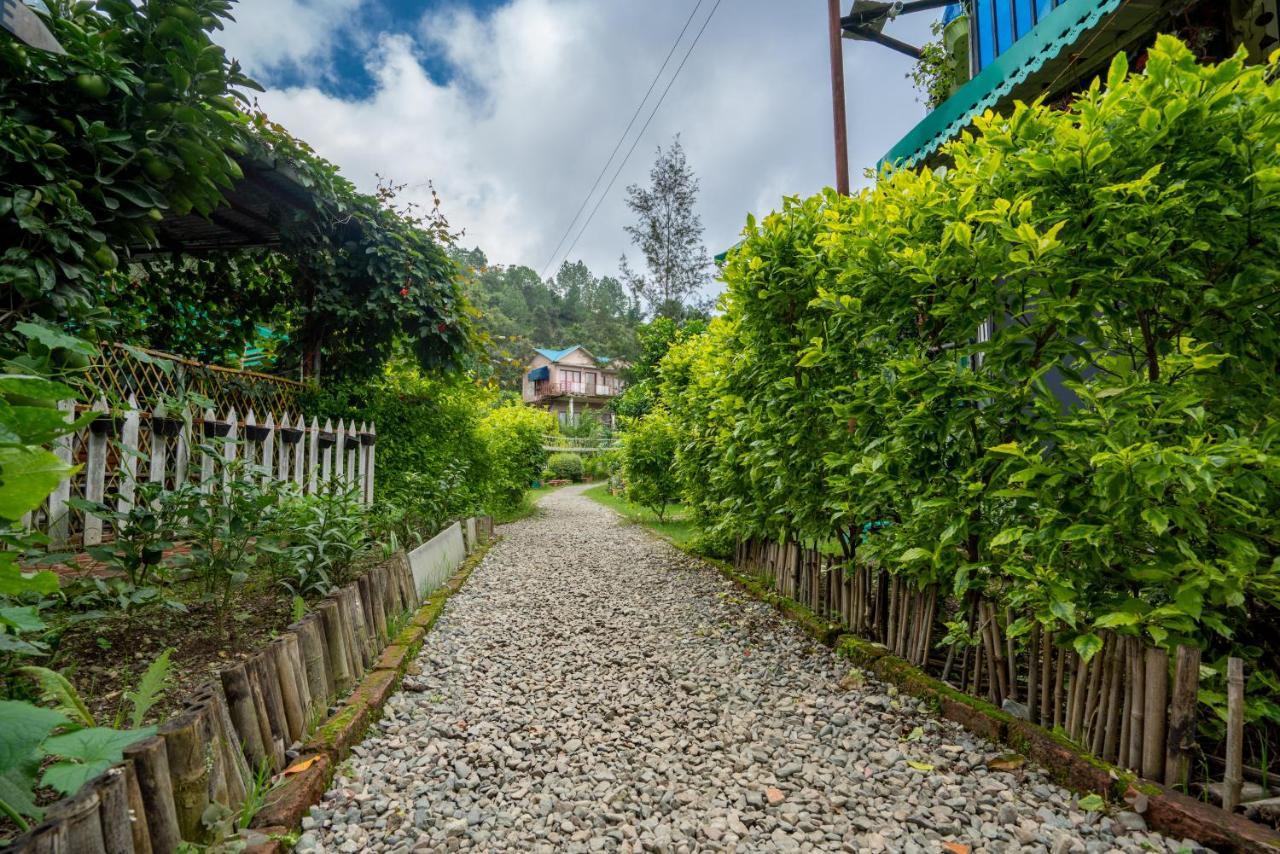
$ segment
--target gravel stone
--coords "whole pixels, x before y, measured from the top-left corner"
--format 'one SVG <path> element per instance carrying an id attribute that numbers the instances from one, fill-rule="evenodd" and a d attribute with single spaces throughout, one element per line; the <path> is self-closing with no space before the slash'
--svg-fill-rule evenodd
<path id="1" fill-rule="evenodd" d="M 937 852 L 945 841 L 969 845 L 974 852 L 1177 851 L 1182 845 L 1141 830 L 1125 815 L 1108 822 L 1070 809 L 1074 798 L 1031 764 L 1013 773 L 989 771 L 987 760 L 1006 752 L 933 715 L 924 705 L 848 665 L 708 567 L 569 488 L 546 495 L 535 515 L 499 529 L 502 535 L 459 593 L 450 598 L 404 684 L 336 775 L 297 849 L 320 854 L 354 851 L 846 851 Z"/>

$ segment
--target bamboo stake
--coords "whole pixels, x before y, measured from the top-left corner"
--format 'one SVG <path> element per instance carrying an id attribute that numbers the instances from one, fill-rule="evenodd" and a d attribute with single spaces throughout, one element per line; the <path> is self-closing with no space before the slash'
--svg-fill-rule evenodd
<path id="1" fill-rule="evenodd" d="M 312 703 L 308 679 L 301 651 L 301 645 L 299 635 L 294 631 L 287 631 L 280 636 L 283 640 L 285 652 L 288 659 L 304 719 L 304 734 Z"/>
<path id="2" fill-rule="evenodd" d="M 1165 767 L 1165 735 L 1167 715 L 1168 673 L 1168 657 L 1165 650 L 1157 648 L 1147 648 L 1145 658 L 1144 695 L 1144 722 L 1142 757 L 1142 777 L 1157 781 L 1163 780 Z"/>
<path id="3" fill-rule="evenodd" d="M 365 634 L 365 645 L 373 651 L 373 658 L 376 659 L 376 655 L 379 644 L 377 640 L 376 626 L 373 609 L 373 594 L 368 574 L 363 574 L 356 579 L 355 585 L 357 597 L 360 601 L 362 612 L 362 618 Z"/>
<path id="4" fill-rule="evenodd" d="M 1067 679 L 1066 664 L 1069 651 L 1065 648 L 1059 648 L 1056 653 L 1056 665 L 1054 678 L 1053 727 L 1060 730 L 1065 726 L 1066 710 L 1066 683 Z"/>
<path id="5" fill-rule="evenodd" d="M 1111 650 L 1108 662 L 1108 694 L 1105 709 L 1106 713 L 1102 721 L 1104 732 L 1101 756 L 1113 762 L 1117 755 L 1120 733 L 1120 713 L 1123 673 L 1121 665 L 1124 648 L 1121 637 L 1112 637 Z"/>
<path id="6" fill-rule="evenodd" d="M 234 808 L 242 804 L 249 791 L 252 775 L 248 763 L 243 754 L 237 734 L 230 716 L 224 692 L 219 684 L 210 685 L 208 710 L 221 754 L 225 770 L 229 803 Z"/>
<path id="7" fill-rule="evenodd" d="M 1200 650 L 1181 644 L 1177 651 L 1174 685 L 1171 699 L 1166 753 L 1165 784 L 1171 787 L 1181 786 L 1185 790 L 1189 780 L 1192 754 L 1195 748 L 1195 723 L 1200 657 Z"/>
<path id="8" fill-rule="evenodd" d="M 318 609 L 322 617 L 329 658 L 330 672 L 333 677 L 333 689 L 331 696 L 344 697 L 354 683 L 349 667 L 349 657 L 346 650 L 346 634 L 342 625 L 340 608 L 337 601 L 335 597 L 319 604 Z"/>
<path id="9" fill-rule="evenodd" d="M 126 790 L 133 844 L 134 854 L 152 854 L 153 850 L 147 823 L 146 810 L 134 763 L 130 756 L 125 756 L 121 766 L 125 779 Z"/>
<path id="10" fill-rule="evenodd" d="M 99 801 L 100 832 L 105 854 L 134 854 L 135 850 L 129 799 L 124 770 L 118 767 L 108 769 L 93 782 Z"/>
<path id="11" fill-rule="evenodd" d="M 250 767 L 257 768 L 267 756 L 263 741 L 249 677 L 243 663 L 238 663 L 221 672 L 220 676 L 228 706 L 228 710 L 243 753 Z"/>
<path id="12" fill-rule="evenodd" d="M 1028 636 L 1027 671 L 1027 696 L 1028 720 L 1034 721 L 1037 717 L 1040 695 L 1038 683 L 1040 672 L 1040 664 L 1038 658 L 1040 654 L 1040 626 L 1034 622 Z"/>
<path id="13" fill-rule="evenodd" d="M 1082 744 L 1088 749 L 1095 754 L 1099 751 L 1101 746 L 1100 741 L 1097 748 L 1093 747 L 1095 733 L 1100 735 L 1101 729 L 1097 724 L 1098 716 L 1098 710 L 1102 701 L 1104 687 L 1103 683 L 1106 641 L 1102 652 L 1095 654 L 1089 663 L 1090 675 L 1087 683 L 1085 711 L 1083 721 L 1083 729 L 1084 735 Z"/>
<path id="14" fill-rule="evenodd" d="M 193 710 L 188 710 L 160 726 L 159 734 L 164 740 L 169 763 L 169 770 L 180 838 L 188 842 L 204 843 L 210 841 L 208 830 L 202 821 L 203 814 L 208 805 L 211 770 L 206 763 L 206 747 L 201 738 L 199 714 Z"/>
<path id="15" fill-rule="evenodd" d="M 1133 653 L 1131 669 L 1132 695 L 1130 710 L 1129 746 L 1127 767 L 1141 773 L 1143 752 L 1143 739 L 1145 732 L 1145 699 L 1146 695 L 1145 680 L 1146 670 L 1144 645 L 1140 639 L 1134 638 Z"/>
<path id="16" fill-rule="evenodd" d="M 284 719 L 287 735 L 287 743 L 291 745 L 303 738 L 306 728 L 306 716 L 297 687 L 297 681 L 282 637 L 278 637 L 268 645 L 267 651 L 275 677 L 284 713 Z"/>
<path id="17" fill-rule="evenodd" d="M 1052 726 L 1053 713 L 1051 709 L 1052 704 L 1053 678 L 1053 665 L 1055 654 L 1053 643 L 1053 634 L 1044 625 L 1039 626 L 1040 639 L 1039 643 L 1041 668 L 1040 681 L 1040 691 L 1039 722 L 1041 726 L 1048 727 Z"/>
<path id="18" fill-rule="evenodd" d="M 1234 813 L 1240 802 L 1243 779 L 1243 742 L 1245 687 L 1243 661 L 1236 657 L 1229 657 L 1228 662 L 1228 671 L 1227 676 L 1228 692 L 1227 733 L 1224 781 L 1223 807 L 1229 813 Z"/>
<path id="19" fill-rule="evenodd" d="M 216 725 L 208 696 L 203 695 L 188 707 L 196 716 L 198 736 L 208 777 L 207 796 L 210 803 L 232 804 L 230 774 L 222 757 Z"/>
<path id="20" fill-rule="evenodd" d="M 1133 674 L 1134 666 L 1134 648 L 1135 638 L 1125 637 L 1121 639 L 1123 658 L 1118 672 L 1122 674 L 1123 694 L 1121 705 L 1121 724 L 1118 748 L 1115 762 L 1122 767 L 1129 767 L 1129 750 L 1134 680 Z"/>
<path id="21" fill-rule="evenodd" d="M 319 714 L 326 708 L 329 692 L 326 679 L 322 649 L 317 627 L 318 618 L 313 613 L 291 627 L 296 632 L 302 666 L 307 682 L 307 690 L 310 701 L 307 712 L 310 718 Z"/>
<path id="22" fill-rule="evenodd" d="M 255 670 L 267 713 L 267 721 L 282 768 L 286 759 L 286 753 L 292 742 L 289 729 L 289 714 L 286 710 L 279 671 L 273 651 L 269 647 L 251 660 Z"/>
<path id="23" fill-rule="evenodd" d="M 105 850 L 100 813 L 100 798 L 94 787 L 86 784 L 76 795 L 59 800 L 49 807 L 46 812 L 46 821 L 60 821 L 65 825 L 66 852 L 101 852 Z"/>
<path id="24" fill-rule="evenodd" d="M 258 663 L 251 660 L 245 664 L 253 702 L 253 710 L 258 722 L 259 731 L 265 754 L 272 769 L 278 771 L 283 769 L 285 760 L 284 746 L 282 741 L 277 739 L 271 723 L 272 708 L 262 688 L 263 672 Z"/>
<path id="25" fill-rule="evenodd" d="M 996 624 L 999 635 L 1004 638 L 1005 652 L 1005 661 L 1007 665 L 1007 686 L 1006 697 L 1015 701 L 1019 699 L 1017 664 L 1018 659 L 1015 650 L 1014 639 L 1008 636 L 1006 628 L 1014 622 L 1011 612 L 1007 607 L 1004 612 L 1005 622 L 1002 630 L 997 618 Z"/>
<path id="26" fill-rule="evenodd" d="M 137 782 L 142 811 L 135 814 L 138 819 L 145 819 L 147 833 L 152 852 L 171 852 L 177 849 L 182 840 L 177 814 L 172 781 L 169 769 L 166 741 L 159 736 L 152 736 L 129 745 L 123 752 L 125 760 L 132 765 Z"/>
<path id="27" fill-rule="evenodd" d="M 1083 723 L 1087 699 L 1088 665 L 1078 653 L 1073 652 L 1072 656 L 1075 666 L 1071 687 L 1072 693 L 1069 720 L 1069 732 L 1072 739 L 1078 743 L 1082 743 L 1084 734 Z"/>

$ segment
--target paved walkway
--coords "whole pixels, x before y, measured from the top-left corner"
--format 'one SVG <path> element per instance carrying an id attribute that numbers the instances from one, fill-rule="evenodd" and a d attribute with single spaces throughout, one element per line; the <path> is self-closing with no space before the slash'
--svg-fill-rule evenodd
<path id="1" fill-rule="evenodd" d="M 537 515 L 509 526 L 460 593 L 452 598 L 409 678 L 308 820 L 298 850 L 725 851 L 942 851 L 944 839 L 986 851 L 1094 852 L 1181 849 L 1141 830 L 1139 816 L 1106 817 L 1072 808 L 1073 798 L 1032 768 L 1012 773 L 987 771 L 985 761 L 1000 752 L 906 698 L 848 671 L 834 656 L 706 568 L 570 488 L 546 496 Z"/>

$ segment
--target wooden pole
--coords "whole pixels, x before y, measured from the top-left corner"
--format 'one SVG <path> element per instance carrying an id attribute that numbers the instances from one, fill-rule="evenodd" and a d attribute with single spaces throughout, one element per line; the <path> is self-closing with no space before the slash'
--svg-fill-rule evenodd
<path id="1" fill-rule="evenodd" d="M 249 677 L 244 663 L 238 663 L 221 672 L 220 676 L 227 701 L 229 714 L 246 760 L 249 766 L 256 769 L 268 755 L 262 740 L 260 727 Z"/>
<path id="2" fill-rule="evenodd" d="M 829 41 L 835 154 L 836 190 L 843 195 L 849 195 L 849 170 L 847 144 L 846 105 L 843 62 L 842 31 L 840 8 L 840 0 L 828 0 Z"/>
<path id="3" fill-rule="evenodd" d="M 1166 756 L 1165 785 L 1172 787 L 1182 786 L 1184 790 L 1189 781 L 1191 758 L 1195 748 L 1195 724 L 1200 658 L 1200 650 L 1184 645 L 1179 645 L 1177 652 L 1173 693 L 1171 697 Z"/>
<path id="4" fill-rule="evenodd" d="M 94 786 L 85 784 L 76 795 L 59 800 L 49 807 L 46 813 L 46 821 L 61 821 L 66 827 L 66 852 L 101 852 L 105 850 L 100 813 L 100 798 Z"/>
<path id="5" fill-rule="evenodd" d="M 146 826 L 152 850 L 156 852 L 171 852 L 177 849 L 182 840 L 177 814 L 172 781 L 170 774 L 166 740 L 158 736 L 152 736 L 129 745 L 123 751 L 125 759 L 132 764 L 138 784 L 141 802 L 144 808 L 139 817 L 145 816 Z"/>
<path id="6" fill-rule="evenodd" d="M 202 843 L 210 841 L 209 833 L 202 820 L 203 814 L 209 803 L 209 789 L 212 769 L 206 764 L 206 746 L 202 739 L 200 716 L 195 710 L 188 710 L 161 726 L 159 734 L 164 740 L 169 763 L 169 772 L 180 837 L 184 841 Z"/>
<path id="7" fill-rule="evenodd" d="M 125 778 L 131 821 L 131 829 L 133 837 L 133 847 L 135 854 L 152 854 L 153 850 L 147 821 L 145 804 L 143 800 L 135 766 L 131 758 L 126 756 L 122 766 Z"/>
<path id="8" fill-rule="evenodd" d="M 115 767 L 109 769 L 92 782 L 99 800 L 100 833 L 105 854 L 134 854 L 135 849 L 128 791 L 123 768 Z"/>
<path id="9" fill-rule="evenodd" d="M 1142 776 L 1150 780 L 1159 781 L 1163 779 L 1165 766 L 1165 735 L 1167 715 L 1168 673 L 1168 657 L 1165 650 L 1157 648 L 1147 648 L 1145 658 L 1144 693 L 1144 722 L 1141 771 Z"/>
<path id="10" fill-rule="evenodd" d="M 346 636 L 337 597 L 322 601 L 318 607 L 323 622 L 334 686 L 333 695 L 341 697 L 346 695 L 353 685 L 353 679 L 349 666 L 349 659 L 346 647 Z"/>
<path id="11" fill-rule="evenodd" d="M 283 638 L 276 638 L 266 648 L 271 660 L 270 665 L 274 671 L 281 701 L 285 714 L 284 720 L 289 744 L 300 741 L 305 733 L 306 717 L 297 688 L 297 684 L 287 652 L 285 648 Z"/>
<path id="12" fill-rule="evenodd" d="M 1228 659 L 1227 686 L 1227 732 L 1224 782 L 1223 807 L 1229 813 L 1234 813 L 1240 802 L 1243 779 L 1243 742 L 1245 687 L 1243 662 L 1240 658 L 1232 657 Z"/>

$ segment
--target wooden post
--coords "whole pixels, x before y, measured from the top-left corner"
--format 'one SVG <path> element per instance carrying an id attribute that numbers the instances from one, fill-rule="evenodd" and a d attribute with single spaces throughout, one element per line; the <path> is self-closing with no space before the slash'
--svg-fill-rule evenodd
<path id="1" fill-rule="evenodd" d="M 345 429 L 343 420 L 339 419 L 336 428 L 330 428 L 328 420 L 326 424 L 326 431 L 332 430 L 334 437 L 334 443 L 328 451 L 326 459 L 332 457 L 332 467 L 326 470 L 330 473 L 324 478 L 327 484 L 339 488 L 344 481 L 345 445 Z"/>
<path id="2" fill-rule="evenodd" d="M 106 432 L 96 432 L 91 423 L 87 437 L 87 460 L 85 468 L 84 496 L 87 501 L 100 503 L 104 500 L 108 437 Z M 102 541 L 103 523 L 101 517 L 92 513 L 85 513 L 83 525 L 83 544 L 87 546 L 99 545 Z M 92 410 L 103 414 L 98 417 L 110 417 L 106 401 L 100 398 L 92 404 Z"/>
<path id="3" fill-rule="evenodd" d="M 125 759 L 132 764 L 138 784 L 141 801 L 145 808 L 138 818 L 145 818 L 151 849 L 156 852 L 171 852 L 176 850 L 182 840 L 169 768 L 166 740 L 158 736 L 152 736 L 127 746 L 123 751 Z"/>
<path id="4" fill-rule="evenodd" d="M 1200 656 L 1199 650 L 1185 645 L 1179 645 L 1177 652 L 1173 693 L 1171 697 L 1166 755 L 1165 784 L 1171 787 L 1186 787 L 1188 783 L 1192 756 L 1195 749 L 1195 723 L 1198 688 Z"/>
<path id="5" fill-rule="evenodd" d="M 273 463 L 275 467 L 275 479 L 283 486 L 289 484 L 291 480 L 290 464 L 292 457 L 292 448 L 284 441 L 283 436 L 277 436 L 273 434 L 273 440 L 276 446 L 278 459 Z M 291 427 L 288 414 L 283 413 L 279 426 L 282 430 Z"/>
<path id="6" fill-rule="evenodd" d="M 101 852 L 106 850 L 102 832 L 102 825 L 100 815 L 100 798 L 94 786 L 85 784 L 76 795 L 57 801 L 46 810 L 46 821 L 60 821 L 66 826 L 66 852 Z"/>
<path id="7" fill-rule="evenodd" d="M 302 738 L 306 737 L 312 705 L 310 686 L 301 649 L 301 639 L 297 631 L 286 631 L 281 636 L 293 679 L 295 684 L 294 690 L 298 697 L 303 715 L 303 729 Z"/>
<path id="8" fill-rule="evenodd" d="M 280 678 L 273 653 L 268 649 L 249 660 L 255 671 L 259 687 L 263 698 L 267 721 L 271 734 L 274 754 L 282 769 L 285 762 L 285 754 L 292 742 L 290 738 L 287 713 L 281 691 Z"/>
<path id="9" fill-rule="evenodd" d="M 202 740 L 199 713 L 189 709 L 162 725 L 158 734 L 164 739 L 169 765 L 169 772 L 180 837 L 184 841 L 202 843 L 210 841 L 209 832 L 202 821 L 203 814 L 209 803 L 209 790 L 212 766 L 206 761 L 207 746 Z"/>
<path id="10" fill-rule="evenodd" d="M 298 683 L 283 638 L 279 636 L 268 645 L 267 652 L 271 659 L 285 716 L 284 723 L 287 727 L 288 741 L 289 745 L 303 739 L 306 729 L 306 713 L 298 692 Z"/>
<path id="11" fill-rule="evenodd" d="M 183 423 L 176 440 L 174 479 L 175 487 L 180 488 L 187 483 L 192 440 L 192 431 L 190 427 L 192 421 L 189 410 L 184 410 L 181 416 Z"/>
<path id="12" fill-rule="evenodd" d="M 319 428 L 315 417 L 313 416 L 311 424 L 309 457 L 308 474 L 308 493 L 313 494 L 317 492 L 320 481 L 320 475 Z M 327 451 L 325 457 L 327 461 Z"/>
<path id="13" fill-rule="evenodd" d="M 238 663 L 221 672 L 220 676 L 227 701 L 229 713 L 239 740 L 244 755 L 249 766 L 256 770 L 268 755 L 263 744 L 249 676 L 243 663 Z"/>
<path id="14" fill-rule="evenodd" d="M 224 463 L 222 480 L 224 489 L 228 489 L 232 478 L 231 465 L 235 460 L 239 449 L 239 438 L 237 413 L 233 406 L 229 411 L 227 417 L 229 428 L 222 446 L 222 454 Z"/>
<path id="15" fill-rule="evenodd" d="M 1144 693 L 1144 722 L 1141 772 L 1143 777 L 1156 781 L 1163 781 L 1165 768 L 1165 736 L 1167 715 L 1168 673 L 1168 657 L 1165 650 L 1157 648 L 1147 648 L 1145 658 Z"/>
<path id="16" fill-rule="evenodd" d="M 320 615 L 313 612 L 296 625 L 300 645 L 300 649 L 308 682 L 308 691 L 311 697 L 313 711 L 323 711 L 327 706 L 328 700 L 333 694 L 333 685 L 326 654 L 323 624 Z"/>
<path id="17" fill-rule="evenodd" d="M 133 846 L 135 854 L 152 854 L 153 850 L 147 820 L 146 811 L 136 770 L 132 759 L 126 755 L 122 767 L 125 777 L 131 821 L 130 825 L 133 837 Z"/>
<path id="18" fill-rule="evenodd" d="M 164 417 L 166 411 L 162 406 L 152 411 L 148 424 L 150 436 L 148 481 L 165 486 L 168 455 L 168 443 L 166 437 L 160 435 L 156 428 L 157 420 Z"/>
<path id="19" fill-rule="evenodd" d="M 1224 782 L 1223 807 L 1229 813 L 1234 813 L 1240 802 L 1243 779 L 1243 742 L 1245 687 L 1243 660 L 1231 656 L 1228 660 L 1227 685 L 1227 732 Z"/>
<path id="20" fill-rule="evenodd" d="M 56 485 L 48 499 L 48 532 L 51 547 L 60 547 L 66 544 L 70 537 L 70 520 L 68 504 L 71 488 L 71 478 L 65 478 Z M 53 444 L 53 452 L 64 465 L 70 465 L 73 461 L 74 433 L 58 437 Z M 58 408 L 63 411 L 67 422 L 74 421 L 75 400 L 66 400 L 58 402 Z"/>
<path id="21" fill-rule="evenodd" d="M 305 490 L 307 482 L 306 456 L 312 434 L 308 431 L 304 418 L 299 414 L 294 421 L 294 428 L 303 431 L 303 436 L 293 445 L 293 454 L 292 473 L 293 479 L 300 493 Z"/>
<path id="22" fill-rule="evenodd" d="M 135 850 L 132 819 L 130 813 L 129 797 L 124 770 L 120 767 L 110 768 L 92 782 L 99 800 L 100 833 L 102 837 L 104 854 L 134 854 Z"/>
<path id="23" fill-rule="evenodd" d="M 140 414 L 135 396 L 130 394 L 120 436 L 121 455 L 120 466 L 120 481 L 118 487 L 117 510 L 121 512 L 128 512 L 132 507 L 134 502 L 139 452 Z"/>
<path id="24" fill-rule="evenodd" d="M 320 603 L 317 608 L 322 617 L 331 671 L 333 678 L 333 696 L 345 696 L 352 686 L 353 680 L 349 665 L 350 658 L 347 651 L 346 634 L 337 597 L 333 597 Z"/>
<path id="25" fill-rule="evenodd" d="M 840 0 L 828 0 L 829 41 L 835 153 L 836 189 L 842 195 L 849 195 L 849 173 L 848 162 L 845 94 L 842 39 L 843 33 L 840 11 Z"/>
<path id="26" fill-rule="evenodd" d="M 209 685 L 207 711 L 224 766 L 224 774 L 231 806 L 236 809 L 243 803 L 251 788 L 253 773 L 243 753 L 238 735 L 230 715 L 224 691 L 219 681 Z"/>
<path id="27" fill-rule="evenodd" d="M 211 492 L 214 487 L 214 478 L 215 470 L 214 455 L 211 451 L 212 438 L 206 435 L 203 428 L 200 432 L 199 443 L 201 447 L 201 459 L 200 492 Z M 205 409 L 203 418 L 206 423 L 217 420 L 212 409 Z"/>
<path id="28" fill-rule="evenodd" d="M 1133 653 L 1130 663 L 1131 696 L 1129 710 L 1130 721 L 1129 730 L 1128 752 L 1126 768 L 1142 773 L 1143 739 L 1145 732 L 1145 700 L 1146 696 L 1145 683 L 1145 648 L 1140 638 L 1133 638 Z"/>

